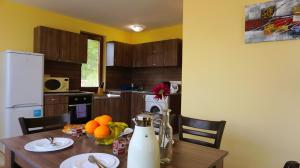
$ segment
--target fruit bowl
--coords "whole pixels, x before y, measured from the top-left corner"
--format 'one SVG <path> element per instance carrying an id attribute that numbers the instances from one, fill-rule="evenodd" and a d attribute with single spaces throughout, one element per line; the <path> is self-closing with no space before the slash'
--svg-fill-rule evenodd
<path id="1" fill-rule="evenodd" d="M 121 134 L 128 126 L 126 123 L 120 122 L 113 122 L 112 117 L 108 115 L 101 115 L 86 123 L 85 126 L 85 131 L 88 136 L 89 137 L 94 140 L 96 144 L 103 145 L 111 145 Z"/>
<path id="2" fill-rule="evenodd" d="M 95 144 L 100 145 L 109 145 L 113 144 L 113 142 L 117 139 L 118 139 L 121 134 L 128 126 L 126 123 L 120 122 L 111 122 L 108 124 L 110 131 L 110 135 L 104 138 L 97 138 L 92 134 L 87 134 L 87 135 L 95 140 Z"/>

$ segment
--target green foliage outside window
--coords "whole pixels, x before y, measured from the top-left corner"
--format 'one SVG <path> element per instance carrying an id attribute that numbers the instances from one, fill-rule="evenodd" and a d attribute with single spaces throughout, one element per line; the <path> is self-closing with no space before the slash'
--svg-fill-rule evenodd
<path id="1" fill-rule="evenodd" d="M 84 87 L 98 87 L 99 85 L 99 54 L 100 48 L 99 41 L 93 40 L 88 40 L 88 55 L 87 64 L 82 64 L 81 71 L 81 86 Z"/>

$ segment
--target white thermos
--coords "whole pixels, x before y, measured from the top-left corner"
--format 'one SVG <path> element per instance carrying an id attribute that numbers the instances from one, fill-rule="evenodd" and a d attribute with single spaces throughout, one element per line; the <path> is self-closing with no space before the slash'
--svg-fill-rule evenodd
<path id="1" fill-rule="evenodd" d="M 160 159 L 159 146 L 158 141 L 155 136 L 153 127 L 152 123 L 152 119 L 150 115 L 145 114 L 141 114 L 132 120 L 136 123 L 133 135 L 129 145 L 128 155 L 127 168 L 160 168 Z"/>

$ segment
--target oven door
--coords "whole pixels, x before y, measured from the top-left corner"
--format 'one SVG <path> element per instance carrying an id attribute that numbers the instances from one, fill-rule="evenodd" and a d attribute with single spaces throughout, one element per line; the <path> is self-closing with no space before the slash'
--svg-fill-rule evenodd
<path id="1" fill-rule="evenodd" d="M 89 102 L 88 104 L 80 104 L 70 105 L 68 106 L 70 114 L 70 120 L 71 124 L 84 124 L 91 120 L 92 116 L 91 115 L 92 110 L 92 106 Z"/>

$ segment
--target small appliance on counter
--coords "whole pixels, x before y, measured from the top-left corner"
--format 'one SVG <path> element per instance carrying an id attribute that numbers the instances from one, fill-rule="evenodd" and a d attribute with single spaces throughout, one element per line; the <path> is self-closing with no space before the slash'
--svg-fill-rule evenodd
<path id="1" fill-rule="evenodd" d="M 69 90 L 69 78 L 65 77 L 54 77 L 44 76 L 44 92 L 68 92 Z"/>
<path id="2" fill-rule="evenodd" d="M 133 120 L 135 123 L 135 127 L 133 135 L 129 145 L 128 156 L 127 167 L 130 168 L 160 168 L 160 153 L 159 146 L 158 142 L 154 133 L 154 130 L 152 125 L 152 121 L 153 121 L 151 116 L 144 113 L 139 115 L 135 118 Z"/>
<path id="3" fill-rule="evenodd" d="M 171 94 L 175 94 L 179 92 L 180 90 L 180 89 L 182 82 L 180 81 L 170 81 L 170 92 Z"/>

